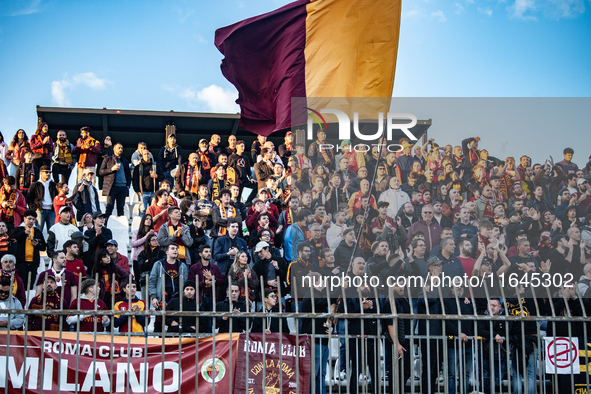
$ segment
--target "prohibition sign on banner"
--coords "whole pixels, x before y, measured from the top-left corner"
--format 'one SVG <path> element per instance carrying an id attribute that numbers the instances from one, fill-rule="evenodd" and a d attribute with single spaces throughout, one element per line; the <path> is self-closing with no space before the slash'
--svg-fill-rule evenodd
<path id="1" fill-rule="evenodd" d="M 580 374 L 579 351 L 579 347 L 578 338 L 560 337 L 545 337 L 546 363 L 546 373 L 553 374 Z"/>

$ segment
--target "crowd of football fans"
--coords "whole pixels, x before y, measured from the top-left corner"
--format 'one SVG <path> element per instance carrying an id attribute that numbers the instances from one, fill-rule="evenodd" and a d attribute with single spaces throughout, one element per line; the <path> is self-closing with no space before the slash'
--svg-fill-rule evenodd
<path id="1" fill-rule="evenodd" d="M 60 309 L 89 310 L 87 315 L 33 315 L 5 314 L 0 317 L 0 328 L 57 330 L 68 325 L 81 331 L 145 332 L 151 319 L 141 315 L 101 316 L 100 310 L 235 311 L 237 317 L 170 317 L 154 320 L 154 332 L 208 333 L 219 332 L 289 332 L 287 321 L 275 317 L 244 319 L 241 311 L 375 313 L 377 319 L 301 319 L 295 323 L 300 333 L 350 335 L 350 339 L 341 337 L 341 354 L 347 339 L 353 368 L 361 357 L 375 358 L 373 343 L 362 349 L 355 345 L 356 335 L 377 335 L 381 329 L 389 341 L 385 352 L 401 356 L 404 383 L 411 373 L 410 332 L 415 329 L 411 320 L 377 318 L 396 309 L 399 313 L 494 314 L 561 314 L 582 315 L 591 294 L 591 159 L 582 169 L 572 162 L 573 148 L 564 149 L 564 160 L 535 163 L 527 156 L 500 160 L 479 147 L 480 138 L 467 138 L 459 146 L 439 145 L 431 139 L 422 145 L 402 138 L 399 153 L 373 147 L 366 153 L 350 141 L 340 141 L 336 151 L 322 129 L 308 146 L 295 142 L 291 131 L 279 147 L 260 135 L 246 152 L 246 143 L 231 135 L 224 143 L 219 135 L 199 141 L 199 148 L 185 159 L 173 133 L 155 159 L 143 142 L 129 159 L 122 157 L 123 146 L 107 137 L 101 142 L 93 138 L 90 128 L 82 126 L 79 139 L 72 144 L 61 130 L 54 141 L 42 122 L 31 139 L 20 129 L 10 144 L 0 143 L 0 254 L 1 258 L 0 307 L 7 309 Z M 517 324 L 497 320 L 480 326 L 478 335 L 503 343 L 507 326 L 511 341 L 511 365 L 515 378 L 535 361 L 537 323 Z M 398 286 L 347 286 L 327 294 L 324 277 L 384 277 L 423 277 L 425 286 L 415 290 Z M 115 240 L 108 224 L 110 216 L 122 216 L 131 187 L 138 196 L 141 221 L 132 231 L 130 250 Z M 416 334 L 441 335 L 442 328 L 465 343 L 475 335 L 475 325 L 461 320 L 419 321 Z M 467 287 L 465 283 L 444 288 L 445 302 L 441 302 L 432 278 L 443 276 L 489 278 L 490 289 Z M 316 341 L 317 392 L 323 392 L 328 340 L 320 336 Z M 436 387 L 440 362 L 429 363 L 423 353 L 422 387 Z M 450 376 L 456 376 L 455 361 L 472 350 L 468 345 L 461 351 L 448 344 Z M 524 286 L 499 286 L 511 273 L 527 279 Z M 535 276 L 552 278 L 547 286 L 527 286 Z M 78 181 L 72 191 L 67 183 L 73 170 Z M 561 324 L 546 327 L 568 337 Z M 349 378 L 350 387 L 358 387 L 355 373 Z M 373 363 L 369 374 L 377 376 L 378 363 Z M 107 197 L 104 213 L 98 197 Z M 432 342 L 432 350 L 446 344 Z M 563 285 L 552 280 L 557 277 L 565 279 Z M 50 258 L 46 268 L 42 251 Z M 27 290 L 35 290 L 35 295 L 27 298 Z M 347 369 L 342 355 L 340 369 Z M 525 345 L 527 359 L 520 357 Z M 573 287 L 563 286 L 571 278 Z M 494 355 L 507 364 L 502 354 Z"/>

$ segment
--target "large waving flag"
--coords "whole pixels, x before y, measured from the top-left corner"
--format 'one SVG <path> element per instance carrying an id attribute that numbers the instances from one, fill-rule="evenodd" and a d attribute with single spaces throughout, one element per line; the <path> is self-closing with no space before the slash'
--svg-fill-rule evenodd
<path id="1" fill-rule="evenodd" d="M 299 97 L 391 97 L 393 87 L 400 23 L 401 0 L 299 0 L 269 13 L 247 19 L 216 31 L 215 45 L 225 57 L 221 67 L 223 75 L 237 88 L 239 95 L 237 102 L 241 108 L 240 126 L 257 134 L 268 135 L 277 130 L 291 128 L 291 98 Z"/>

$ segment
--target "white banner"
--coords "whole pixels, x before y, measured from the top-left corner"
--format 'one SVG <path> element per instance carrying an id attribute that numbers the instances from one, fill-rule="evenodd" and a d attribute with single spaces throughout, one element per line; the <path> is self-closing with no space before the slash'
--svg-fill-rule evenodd
<path id="1" fill-rule="evenodd" d="M 545 337 L 546 363 L 546 373 L 551 374 L 580 374 L 579 349 L 579 342 L 578 338 L 560 337 Z"/>

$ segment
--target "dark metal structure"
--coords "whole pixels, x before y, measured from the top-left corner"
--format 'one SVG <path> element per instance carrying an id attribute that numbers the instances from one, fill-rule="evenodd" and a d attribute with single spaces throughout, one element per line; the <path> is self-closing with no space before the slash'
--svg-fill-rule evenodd
<path id="1" fill-rule="evenodd" d="M 239 140 L 244 140 L 248 151 L 252 143 L 257 138 L 255 134 L 238 126 L 240 114 L 205 113 L 166 111 L 153 111 L 131 110 L 48 107 L 37 106 L 38 121 L 43 121 L 49 124 L 50 134 L 54 139 L 58 130 L 65 130 L 69 139 L 73 144 L 79 137 L 81 127 L 88 126 L 93 130 L 92 135 L 101 142 L 107 134 L 112 137 L 113 142 L 121 142 L 124 147 L 124 156 L 129 157 L 136 149 L 138 142 L 145 141 L 153 155 L 157 155 L 168 134 L 174 132 L 177 137 L 177 143 L 183 147 L 185 160 L 190 152 L 197 150 L 199 140 L 203 138 L 209 140 L 212 134 L 219 134 L 222 138 L 222 144 L 227 145 L 227 136 L 236 135 Z M 283 142 L 284 133 L 279 133 L 268 138 L 277 146 Z"/>

